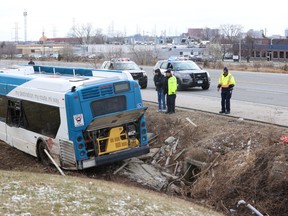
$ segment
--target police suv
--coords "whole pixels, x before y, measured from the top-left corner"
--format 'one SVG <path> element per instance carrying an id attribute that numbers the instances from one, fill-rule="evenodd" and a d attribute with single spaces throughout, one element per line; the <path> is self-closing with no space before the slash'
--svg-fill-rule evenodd
<path id="1" fill-rule="evenodd" d="M 159 60 L 154 67 L 155 71 L 158 67 L 161 71 L 161 73 L 164 73 L 167 69 L 171 70 L 173 75 L 177 78 L 178 90 L 183 90 L 192 87 L 202 87 L 203 91 L 209 89 L 211 81 L 210 74 L 206 71 L 201 69 L 195 62 L 179 57 L 171 57 L 167 60 Z"/>

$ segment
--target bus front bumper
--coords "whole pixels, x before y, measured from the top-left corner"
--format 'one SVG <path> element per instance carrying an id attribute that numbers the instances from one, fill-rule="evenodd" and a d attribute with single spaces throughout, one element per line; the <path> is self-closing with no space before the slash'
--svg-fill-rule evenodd
<path id="1" fill-rule="evenodd" d="M 144 146 L 126 150 L 116 152 L 105 155 L 99 156 L 92 159 L 80 161 L 80 163 L 78 163 L 78 169 L 84 169 L 101 165 L 108 164 L 123 160 L 134 157 L 140 156 L 144 154 L 146 154 L 150 152 L 150 148 L 147 144 L 147 146 Z"/>

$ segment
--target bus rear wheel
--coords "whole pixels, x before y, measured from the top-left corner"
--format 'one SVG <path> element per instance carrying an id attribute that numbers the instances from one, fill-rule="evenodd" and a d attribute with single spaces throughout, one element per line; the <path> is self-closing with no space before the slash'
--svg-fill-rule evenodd
<path id="1" fill-rule="evenodd" d="M 38 159 L 44 166 L 48 166 L 50 164 L 50 160 L 46 153 L 45 153 L 44 149 L 48 150 L 47 149 L 47 148 L 44 142 L 42 140 L 38 145 Z"/>

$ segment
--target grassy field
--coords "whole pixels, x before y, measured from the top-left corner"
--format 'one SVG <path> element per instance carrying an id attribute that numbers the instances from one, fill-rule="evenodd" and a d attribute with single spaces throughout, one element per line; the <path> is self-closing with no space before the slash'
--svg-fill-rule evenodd
<path id="1" fill-rule="evenodd" d="M 174 215 L 206 216 L 221 215 L 210 210 L 183 200 L 152 192 L 143 190 L 125 185 L 121 185 L 110 182 L 78 177 L 51 175 L 35 173 L 8 171 L 1 170 L 0 179 L 1 196 L 0 199 L 0 215 L 86 215 L 94 215 L 141 216 Z"/>

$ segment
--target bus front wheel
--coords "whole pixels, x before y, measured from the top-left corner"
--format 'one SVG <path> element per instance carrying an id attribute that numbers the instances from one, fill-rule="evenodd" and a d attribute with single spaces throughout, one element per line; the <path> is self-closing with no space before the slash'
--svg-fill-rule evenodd
<path id="1" fill-rule="evenodd" d="M 38 159 L 43 165 L 48 166 L 50 164 L 50 160 L 46 153 L 45 153 L 44 149 L 48 150 L 47 149 L 47 148 L 44 142 L 42 140 L 38 145 Z"/>

